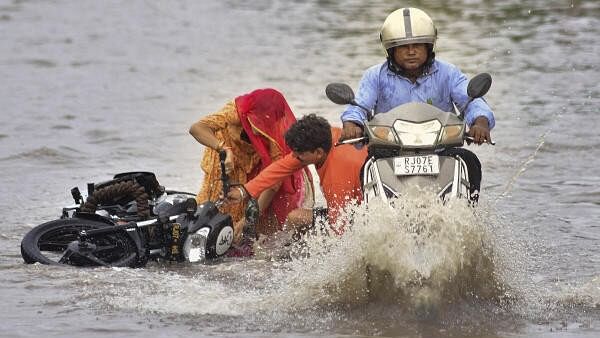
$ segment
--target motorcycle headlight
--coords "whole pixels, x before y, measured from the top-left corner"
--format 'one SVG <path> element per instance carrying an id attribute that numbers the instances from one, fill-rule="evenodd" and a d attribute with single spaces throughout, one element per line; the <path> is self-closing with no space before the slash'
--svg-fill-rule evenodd
<path id="1" fill-rule="evenodd" d="M 450 125 L 443 128 L 440 140 L 440 143 L 447 144 L 462 144 L 463 140 L 464 129 L 464 125 Z"/>
<path id="2" fill-rule="evenodd" d="M 208 227 L 200 228 L 197 232 L 188 235 L 185 241 L 183 248 L 184 257 L 190 262 L 196 262 L 201 260 L 205 258 L 207 237 L 208 237 L 210 230 Z"/>
<path id="3" fill-rule="evenodd" d="M 441 129 L 441 123 L 437 120 L 433 120 L 421 123 L 414 123 L 400 120 L 396 120 L 393 125 L 393 127 L 404 146 L 432 146 L 435 144 Z"/>

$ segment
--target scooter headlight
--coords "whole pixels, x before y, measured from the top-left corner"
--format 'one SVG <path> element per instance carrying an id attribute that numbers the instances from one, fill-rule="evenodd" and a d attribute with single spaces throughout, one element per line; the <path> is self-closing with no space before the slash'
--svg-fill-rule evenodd
<path id="1" fill-rule="evenodd" d="M 404 146 L 433 146 L 438 138 L 442 125 L 438 120 L 433 120 L 421 123 L 416 123 L 400 120 L 396 120 L 393 125 L 393 127 Z"/>
<path id="2" fill-rule="evenodd" d="M 201 260 L 205 258 L 206 250 L 206 246 L 207 240 L 210 230 L 208 227 L 205 227 L 200 229 L 194 233 L 188 235 L 185 241 L 183 248 L 184 257 L 190 262 L 196 262 Z"/>

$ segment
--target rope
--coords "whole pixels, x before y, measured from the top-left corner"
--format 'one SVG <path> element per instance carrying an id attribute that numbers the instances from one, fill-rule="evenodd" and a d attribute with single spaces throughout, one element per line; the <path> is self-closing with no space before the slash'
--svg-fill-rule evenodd
<path id="1" fill-rule="evenodd" d="M 99 205 L 108 205 L 113 204 L 118 199 L 129 196 L 136 201 L 137 209 L 137 214 L 140 219 L 146 219 L 150 217 L 149 197 L 143 186 L 134 181 L 123 181 L 97 190 L 92 193 L 81 208 L 81 212 L 94 213 Z"/>

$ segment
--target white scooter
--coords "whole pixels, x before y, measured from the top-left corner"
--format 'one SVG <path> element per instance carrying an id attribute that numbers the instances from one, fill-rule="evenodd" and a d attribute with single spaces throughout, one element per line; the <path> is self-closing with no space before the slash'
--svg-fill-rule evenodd
<path id="1" fill-rule="evenodd" d="M 445 112 L 430 104 L 414 102 L 401 105 L 386 113 L 374 115 L 367 109 L 354 102 L 354 93 L 348 85 L 340 83 L 332 83 L 327 86 L 326 93 L 330 100 L 338 104 L 351 104 L 366 110 L 368 118 L 364 123 L 364 137 L 346 140 L 341 143 L 368 143 L 369 155 L 363 169 L 362 177 L 364 198 L 366 203 L 375 198 L 380 198 L 389 203 L 399 197 L 411 187 L 432 188 L 440 198 L 445 200 L 449 198 L 465 198 L 474 203 L 478 201 L 481 178 L 481 165 L 476 155 L 468 150 L 460 147 L 471 140 L 466 131 L 466 126 L 461 114 L 455 106 L 455 112 Z M 473 99 L 482 97 L 491 87 L 491 76 L 485 72 L 474 77 L 468 85 L 469 104 Z"/>

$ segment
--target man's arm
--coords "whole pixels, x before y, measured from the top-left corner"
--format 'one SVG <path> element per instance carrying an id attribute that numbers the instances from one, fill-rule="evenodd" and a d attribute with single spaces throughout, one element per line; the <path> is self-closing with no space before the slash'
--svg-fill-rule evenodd
<path id="1" fill-rule="evenodd" d="M 241 201 L 248 197 L 256 198 L 261 195 L 262 192 L 280 183 L 284 179 L 303 167 L 302 163 L 294 157 L 292 153 L 291 153 L 272 163 L 255 177 L 244 185 L 242 189 L 231 189 L 227 195 L 227 199 L 231 201 Z"/>
<path id="2" fill-rule="evenodd" d="M 365 71 L 361 80 L 356 94 L 355 101 L 364 107 L 372 110 L 376 103 L 378 92 L 378 82 L 379 66 L 374 66 Z M 363 136 L 363 121 L 365 121 L 367 117 L 367 113 L 362 108 L 352 105 L 348 105 L 346 109 L 341 115 L 341 119 L 343 124 L 343 128 L 340 140 L 356 138 Z"/>
<path id="3" fill-rule="evenodd" d="M 475 143 L 480 144 L 486 142 L 491 142 L 491 137 L 490 130 L 495 126 L 495 119 L 492 111 L 483 98 L 477 98 L 468 104 L 467 108 L 464 112 L 464 118 L 465 122 L 469 127 L 469 135 L 472 136 Z M 457 67 L 452 67 L 452 72 L 450 75 L 450 89 L 452 101 L 457 103 L 460 108 L 464 108 L 467 104 L 469 100 L 467 93 L 468 79 Z"/>
<path id="4" fill-rule="evenodd" d="M 451 100 L 456 103 L 462 110 L 469 100 L 467 92 L 468 80 L 466 76 L 456 67 L 452 66 L 449 77 L 450 85 Z M 483 98 L 478 98 L 469 103 L 465 112 L 464 113 L 464 119 L 468 126 L 473 126 L 478 117 L 482 116 L 486 118 L 488 127 L 491 131 L 495 124 L 494 114 Z"/>

